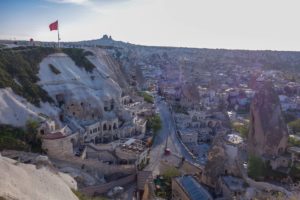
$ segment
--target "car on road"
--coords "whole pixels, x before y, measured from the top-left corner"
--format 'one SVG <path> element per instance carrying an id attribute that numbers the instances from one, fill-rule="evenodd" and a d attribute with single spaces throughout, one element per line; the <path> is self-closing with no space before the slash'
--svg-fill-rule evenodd
<path id="1" fill-rule="evenodd" d="M 83 151 L 85 147 L 85 145 L 80 145 L 79 147 L 79 151 Z"/>
<path id="2" fill-rule="evenodd" d="M 171 154 L 171 150 L 169 148 L 165 148 L 164 153 L 166 155 L 170 155 Z"/>
<path id="3" fill-rule="evenodd" d="M 248 164 L 249 163 L 245 162 L 244 161 L 243 166 L 246 170 L 248 168 Z"/>
<path id="4" fill-rule="evenodd" d="M 81 156 L 81 152 L 80 151 L 76 151 L 75 156 L 80 157 Z"/>
<path id="5" fill-rule="evenodd" d="M 124 192 L 124 188 L 120 186 L 117 186 L 113 188 L 107 193 L 107 196 L 112 197 L 120 194 Z"/>

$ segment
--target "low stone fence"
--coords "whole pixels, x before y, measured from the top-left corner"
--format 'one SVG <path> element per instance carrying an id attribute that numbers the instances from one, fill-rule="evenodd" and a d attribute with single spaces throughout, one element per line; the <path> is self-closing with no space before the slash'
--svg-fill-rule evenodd
<path id="1" fill-rule="evenodd" d="M 75 156 L 73 157 L 56 158 L 50 157 L 50 159 L 53 163 L 59 167 L 68 166 L 73 166 L 79 168 L 85 168 L 94 169 L 98 171 L 100 171 L 105 175 L 110 175 L 115 173 L 119 173 L 130 174 L 135 173 L 135 166 L 133 165 L 111 165 L 104 163 L 101 162 L 97 160 L 90 159 L 86 159 L 84 160 Z"/>
<path id="2" fill-rule="evenodd" d="M 132 182 L 136 181 L 136 174 L 133 174 L 126 177 L 119 179 L 118 180 L 103 184 L 94 186 L 87 187 L 80 189 L 80 193 L 81 192 L 89 196 L 93 196 L 98 194 L 102 194 L 107 192 L 111 189 L 117 186 L 125 186 Z"/>

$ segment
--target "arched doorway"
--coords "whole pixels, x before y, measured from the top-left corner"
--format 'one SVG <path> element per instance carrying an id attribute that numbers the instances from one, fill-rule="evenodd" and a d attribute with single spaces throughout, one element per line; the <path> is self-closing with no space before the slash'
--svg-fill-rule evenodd
<path id="1" fill-rule="evenodd" d="M 103 131 L 106 131 L 107 129 L 107 125 L 105 123 L 103 126 Z"/>

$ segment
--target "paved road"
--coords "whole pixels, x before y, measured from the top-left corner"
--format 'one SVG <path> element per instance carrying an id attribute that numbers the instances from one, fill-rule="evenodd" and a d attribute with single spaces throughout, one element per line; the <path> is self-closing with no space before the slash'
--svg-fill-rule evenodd
<path id="1" fill-rule="evenodd" d="M 151 149 L 150 156 L 150 160 L 149 164 L 145 169 L 145 170 L 149 170 L 153 172 L 153 176 L 155 176 L 159 174 L 159 165 L 160 161 L 166 157 L 164 154 L 165 144 L 166 146 L 166 139 L 167 141 L 167 146 L 171 151 L 171 153 L 176 155 L 179 157 L 184 156 L 187 160 L 191 160 L 192 162 L 192 159 L 189 153 L 188 153 L 180 142 L 176 135 L 175 127 L 174 123 L 168 104 L 164 101 L 156 101 L 156 106 L 159 111 L 160 116 L 162 121 L 162 128 L 158 133 Z"/>
<path id="2" fill-rule="evenodd" d="M 129 185 L 126 189 L 123 195 L 122 200 L 136 200 L 135 193 L 135 192 L 137 189 L 137 188 L 136 184 L 131 184 L 133 185 Z"/>

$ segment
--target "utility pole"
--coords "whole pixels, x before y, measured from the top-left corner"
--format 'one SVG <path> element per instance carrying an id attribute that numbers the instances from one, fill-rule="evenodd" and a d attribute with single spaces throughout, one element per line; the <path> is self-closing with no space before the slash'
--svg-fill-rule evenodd
<path id="1" fill-rule="evenodd" d="M 168 133 L 165 145 L 165 149 L 167 149 L 168 140 L 169 136 L 169 131 Z"/>
<path id="2" fill-rule="evenodd" d="M 170 123 L 169 125 L 169 129 L 166 141 L 165 146 L 164 153 L 165 155 L 169 155 L 170 153 L 170 149 L 168 149 L 168 140 L 170 133 Z"/>

